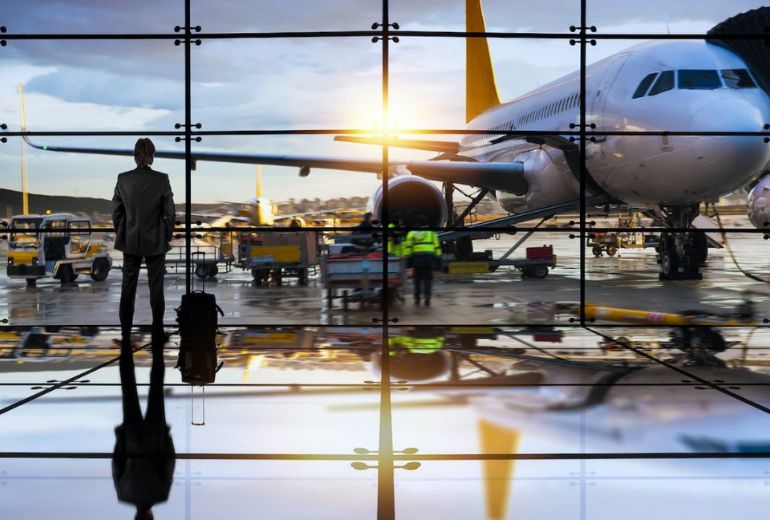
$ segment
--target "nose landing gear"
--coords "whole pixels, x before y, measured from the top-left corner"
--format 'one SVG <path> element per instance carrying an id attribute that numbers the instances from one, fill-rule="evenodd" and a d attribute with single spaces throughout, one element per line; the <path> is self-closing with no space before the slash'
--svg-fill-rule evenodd
<path id="1" fill-rule="evenodd" d="M 705 261 L 707 253 L 707 245 L 705 235 L 698 231 L 688 231 L 699 212 L 699 205 L 666 207 L 666 224 L 673 230 L 662 233 L 660 242 L 659 261 L 661 268 L 659 275 L 659 280 L 699 280 L 703 278 L 699 266 Z"/>

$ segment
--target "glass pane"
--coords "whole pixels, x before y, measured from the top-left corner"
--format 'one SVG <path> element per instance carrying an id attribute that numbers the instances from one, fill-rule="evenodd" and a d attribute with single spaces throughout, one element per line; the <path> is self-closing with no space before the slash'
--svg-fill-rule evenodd
<path id="1" fill-rule="evenodd" d="M 194 122 L 202 124 L 204 130 L 241 130 L 317 128 L 368 128 L 380 110 L 380 81 L 381 46 L 373 44 L 367 36 L 343 39 L 236 39 L 206 40 L 192 50 L 192 115 Z"/>
<path id="2" fill-rule="evenodd" d="M 542 4 L 533 4 L 518 0 L 513 1 L 497 0 L 481 0 L 487 31 L 494 32 L 568 32 L 570 25 L 576 25 L 580 18 L 580 3 L 570 0 L 559 3 L 558 10 Z M 398 22 L 402 30 L 411 30 L 466 31 L 466 4 L 464 0 L 451 0 L 437 4 L 422 2 L 411 2 L 407 0 L 392 0 L 390 4 L 391 20 Z"/>
<path id="3" fill-rule="evenodd" d="M 99 1 L 61 2 L 53 0 L 32 3 L 21 0 L 10 0 L 5 3 L 6 13 L 3 23 L 10 33 L 24 34 L 29 33 L 60 34 L 89 33 L 173 33 L 174 27 L 184 25 L 184 2 L 165 2 L 159 3 L 148 0 L 140 0 L 127 4 L 118 3 L 107 6 Z"/>
<path id="4" fill-rule="evenodd" d="M 133 157 L 71 153 L 56 153 L 49 150 L 29 149 L 26 160 L 29 195 L 29 212 L 40 216 L 42 228 L 50 228 L 49 232 L 41 232 L 38 241 L 3 241 L 0 252 L 5 270 L 0 288 L 0 310 L 11 325 L 104 325 L 117 324 L 123 254 L 114 248 L 115 236 L 112 219 L 112 202 L 118 174 L 136 168 Z M 9 192 L 5 212 L 7 219 L 22 212 L 19 173 L 20 148 L 12 145 L 20 142 L 14 138 L 9 149 L 12 154 L 0 160 L 9 166 L 0 177 L 2 184 L 15 190 Z M 133 150 L 135 137 L 65 138 L 45 138 L 47 144 L 55 143 L 75 149 L 116 149 Z M 157 158 L 152 167 L 157 171 L 168 173 L 176 204 L 184 203 L 184 162 Z M 180 145 L 170 138 L 153 138 L 158 150 L 180 153 Z M 137 326 L 149 319 L 149 307 L 137 304 L 135 318 Z M 75 233 L 67 225 L 81 225 L 88 221 L 95 230 L 91 234 Z M 179 300 L 172 290 L 168 292 L 167 323 L 172 323 L 173 302 Z M 147 298 L 145 277 L 143 269 L 139 289 L 140 301 Z M 72 269 L 72 279 L 62 278 L 65 267 Z M 64 232 L 52 231 L 56 225 L 63 225 Z M 167 282 L 173 287 L 173 278 L 169 276 Z M 35 283 L 28 286 L 27 278 Z"/>
<path id="5" fill-rule="evenodd" d="M 177 460 L 175 466 L 167 499 L 151 508 L 156 518 L 177 518 L 204 519 L 222 515 L 235 519 L 253 518 L 256 502 L 262 515 L 279 519 L 304 518 L 328 518 L 329 511 L 339 508 L 339 500 L 345 500 L 345 513 L 335 515 L 341 518 L 372 518 L 376 516 L 376 479 L 371 472 L 357 472 L 345 461 L 225 461 Z M 0 492 L 7 514 L 15 518 L 45 518 L 53 515 L 64 520 L 107 515 L 112 518 L 134 518 L 136 506 L 118 500 L 110 461 L 108 457 L 104 460 L 38 460 L 10 459 L 4 463 L 3 486 Z M 45 500 L 30 500 L 29 495 L 41 493 Z M 156 493 L 155 488 L 147 489 L 145 480 L 140 486 L 147 493 Z M 88 497 L 73 503 L 72 496 L 84 496 Z M 305 500 L 292 500 L 301 495 Z"/>
<path id="6" fill-rule="evenodd" d="M 276 4 L 268 0 L 244 0 L 237 3 L 224 5 L 216 0 L 192 0 L 191 5 L 191 17 L 194 24 L 201 25 L 203 32 L 270 32 L 293 31 L 362 31 L 369 30 L 373 22 L 381 21 L 382 6 L 379 0 L 365 0 L 356 2 L 354 8 L 350 5 L 302 0 L 293 0 L 280 4 Z M 339 44 L 346 45 L 346 39 L 340 39 Z"/>
<path id="7" fill-rule="evenodd" d="M 0 58 L 0 66 L 4 71 L 0 83 L 3 94 L 0 110 L 9 129 L 17 131 L 22 124 L 18 86 L 23 86 L 28 131 L 174 131 L 174 124 L 184 122 L 184 54 L 181 47 L 174 46 L 173 40 L 120 40 L 94 42 L 89 40 L 20 40 L 9 42 Z M 31 140 L 42 145 L 65 145 L 68 138 L 38 137 Z"/>

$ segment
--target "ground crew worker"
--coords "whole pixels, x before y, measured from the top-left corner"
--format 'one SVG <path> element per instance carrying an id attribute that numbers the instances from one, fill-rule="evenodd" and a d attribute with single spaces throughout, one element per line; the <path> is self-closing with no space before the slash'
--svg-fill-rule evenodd
<path id="1" fill-rule="evenodd" d="M 387 254 L 400 258 L 404 256 L 403 247 L 403 232 L 397 229 L 403 225 L 399 216 L 395 214 L 391 222 L 388 224 L 389 236 L 387 243 Z"/>
<path id="2" fill-rule="evenodd" d="M 435 232 L 423 229 L 409 231 L 404 242 L 405 253 L 409 255 L 411 264 L 414 269 L 414 290 L 415 304 L 420 305 L 421 297 L 424 293 L 426 306 L 430 305 L 432 282 L 432 270 L 434 263 L 441 259 L 442 252 L 439 239 Z M 424 228 L 428 226 L 428 218 L 421 214 L 416 221 L 417 227 Z"/>

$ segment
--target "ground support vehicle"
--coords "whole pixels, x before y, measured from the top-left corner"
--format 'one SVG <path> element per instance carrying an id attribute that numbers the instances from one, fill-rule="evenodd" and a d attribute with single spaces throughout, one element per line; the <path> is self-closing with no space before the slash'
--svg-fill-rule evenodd
<path id="1" fill-rule="evenodd" d="M 87 274 L 95 281 L 104 281 L 113 265 L 106 242 L 92 238 L 90 217 L 79 217 L 65 213 L 44 215 L 20 215 L 12 217 L 10 222 L 9 247 L 7 263 L 7 275 L 11 278 L 25 279 L 28 286 L 34 286 L 39 278 L 52 277 L 61 281 L 62 286 L 71 283 L 81 274 Z"/>
<path id="2" fill-rule="evenodd" d="M 239 236 L 238 255 L 238 262 L 241 268 L 251 270 L 255 283 L 259 285 L 267 284 L 272 276 L 273 280 L 280 286 L 284 277 L 297 277 L 299 285 L 307 285 L 309 276 L 318 264 L 319 233 L 314 231 L 286 232 L 271 232 L 244 233 Z"/>
<path id="3" fill-rule="evenodd" d="M 645 233 L 635 230 L 641 227 L 639 214 L 634 213 L 619 216 L 617 227 L 626 231 L 610 232 L 593 232 L 588 234 L 586 241 L 586 246 L 591 248 L 592 252 L 595 257 L 600 257 L 605 253 L 609 256 L 613 256 L 617 253 L 619 249 L 634 249 L 653 248 L 657 249 L 659 246 L 659 237 L 654 234 Z"/>
<path id="4" fill-rule="evenodd" d="M 392 305 L 396 298 L 398 289 L 405 283 L 406 273 L 406 264 L 403 258 L 392 256 L 387 256 L 387 279 L 383 275 L 383 252 L 353 252 L 352 253 L 332 254 L 325 256 L 321 259 L 321 273 L 329 309 L 333 308 L 333 299 L 340 299 L 344 310 L 347 311 L 351 302 L 359 302 L 362 307 L 374 303 L 381 302 L 383 285 L 387 283 L 389 289 L 388 293 L 389 297 L 388 305 Z"/>
<path id="5" fill-rule="evenodd" d="M 200 279 L 212 278 L 221 272 L 227 273 L 232 271 L 233 258 L 227 255 L 224 249 L 215 245 L 191 245 L 191 262 L 194 274 Z M 185 245 L 178 246 L 172 245 L 171 249 L 166 254 L 165 261 L 167 272 L 177 274 L 185 272 L 186 264 Z"/>
<path id="6" fill-rule="evenodd" d="M 506 255 L 496 260 L 492 259 L 492 251 L 486 251 L 483 258 L 471 261 L 456 261 L 450 256 L 444 257 L 444 271 L 450 275 L 465 274 L 478 274 L 494 272 L 501 267 L 514 268 L 522 272 L 522 278 L 534 278 L 541 279 L 546 277 L 551 269 L 555 267 L 557 258 L 551 246 L 545 245 L 541 247 L 526 247 L 526 258 L 510 258 Z M 481 253 L 474 253 L 480 256 Z"/>

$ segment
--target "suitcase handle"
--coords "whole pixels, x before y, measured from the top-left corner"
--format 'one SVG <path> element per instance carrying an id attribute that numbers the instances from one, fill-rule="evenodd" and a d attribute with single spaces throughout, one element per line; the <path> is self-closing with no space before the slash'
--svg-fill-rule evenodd
<path id="1" fill-rule="evenodd" d="M 198 255 L 202 255 L 204 264 L 205 264 L 206 256 L 206 252 L 204 251 L 195 251 L 190 254 L 191 258 Z M 204 293 L 205 291 L 205 277 L 200 279 L 202 285 L 202 289 Z M 191 278 L 197 278 L 197 276 L 195 276 L 191 275 Z"/>

